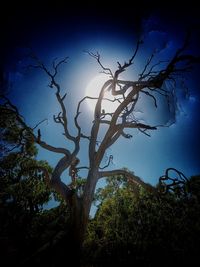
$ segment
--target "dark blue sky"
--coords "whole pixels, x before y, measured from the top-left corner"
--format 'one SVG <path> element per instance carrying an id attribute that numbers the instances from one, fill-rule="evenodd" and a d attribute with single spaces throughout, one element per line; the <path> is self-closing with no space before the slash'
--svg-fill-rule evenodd
<path id="1" fill-rule="evenodd" d="M 66 145 L 62 139 L 59 127 L 54 126 L 52 117 L 59 109 L 54 97 L 54 91 L 47 87 L 48 81 L 47 77 L 37 70 L 27 71 L 23 68 L 27 62 L 25 55 L 27 51 L 27 47 L 31 46 L 34 51 L 47 65 L 56 57 L 69 56 L 68 64 L 61 69 L 60 83 L 68 93 L 68 97 L 66 103 L 68 110 L 72 113 L 78 100 L 84 95 L 87 84 L 97 75 L 100 70 L 96 62 L 86 55 L 82 50 L 99 51 L 102 56 L 103 62 L 114 70 L 117 66 L 116 61 L 123 62 L 131 57 L 136 42 L 139 37 L 144 39 L 144 44 L 136 59 L 133 67 L 126 73 L 130 80 L 136 78 L 144 63 L 152 52 L 158 49 L 157 60 L 163 60 L 173 55 L 176 48 L 180 46 L 188 27 L 193 28 L 194 36 L 191 40 L 190 53 L 199 54 L 199 25 L 197 8 L 190 6 L 174 7 L 168 2 L 166 7 L 158 7 L 155 1 L 141 1 L 140 6 L 134 9 L 122 3 L 118 8 L 115 2 L 115 7 L 103 5 L 95 7 L 93 3 L 68 7 L 63 4 L 56 4 L 48 6 L 35 3 L 5 9 L 6 18 L 3 22 L 4 28 L 1 56 L 1 69 L 12 84 L 10 96 L 13 101 L 19 108 L 28 123 L 33 126 L 42 119 L 47 118 L 49 123 L 41 126 L 43 137 L 50 143 L 54 145 Z M 112 168 L 127 167 L 148 182 L 155 184 L 166 168 L 171 167 L 177 168 L 188 176 L 200 173 L 200 149 L 199 134 L 200 124 L 199 113 L 200 109 L 199 74 L 199 67 L 196 67 L 191 74 L 186 76 L 185 85 L 190 89 L 190 94 L 186 96 L 184 86 L 178 85 L 178 109 L 176 123 L 169 128 L 160 128 L 149 137 L 136 133 L 131 140 L 121 139 L 107 152 L 114 155 L 114 164 Z M 142 113 L 141 118 L 153 124 L 159 124 L 164 122 L 168 119 L 163 102 L 156 111 L 149 107 L 150 102 L 144 102 L 142 107 L 148 116 Z M 47 160 L 54 166 L 59 156 L 39 149 L 38 158 Z M 81 119 L 85 132 L 89 129 L 92 115 L 87 106 L 85 106 L 85 114 L 82 114 Z M 87 152 L 86 143 L 84 143 L 79 157 L 83 160 L 81 165 L 87 164 L 86 156 Z"/>

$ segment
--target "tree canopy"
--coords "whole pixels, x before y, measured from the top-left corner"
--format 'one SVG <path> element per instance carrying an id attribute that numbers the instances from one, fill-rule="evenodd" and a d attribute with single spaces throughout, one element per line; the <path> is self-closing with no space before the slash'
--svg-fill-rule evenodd
<path id="1" fill-rule="evenodd" d="M 36 160 L 37 150 L 32 138 L 28 131 L 22 127 L 15 113 L 7 109 L 2 105 L 0 105 L 0 110 L 1 114 L 0 121 L 1 147 L 0 174 L 0 231 L 1 247 L 3 250 L 1 261 L 7 265 L 13 264 L 23 259 L 24 255 L 32 253 L 33 241 L 36 237 L 31 229 L 34 226 L 36 218 L 40 217 L 43 209 L 43 205 L 49 201 L 51 197 L 51 192 L 46 183 L 43 172 L 37 167 L 45 168 L 51 173 L 52 169 L 46 161 L 40 161 Z"/>
<path id="2" fill-rule="evenodd" d="M 175 266 L 196 264 L 199 253 L 200 231 L 200 219 L 199 185 L 200 177 L 196 176 L 192 177 L 183 185 L 188 188 L 187 194 L 180 196 L 179 191 L 171 192 L 167 192 L 164 196 L 161 192 L 157 195 L 153 194 L 141 187 L 136 189 L 131 183 L 127 183 L 121 176 L 108 178 L 105 188 L 99 190 L 96 196 L 96 200 L 101 200 L 95 218 L 90 221 L 87 238 L 85 242 L 85 261 L 96 266 L 106 266 L 113 263 L 117 266 L 132 266 L 133 264 L 140 265 L 156 266 L 160 265 L 164 266 L 168 266 L 173 263 Z"/>

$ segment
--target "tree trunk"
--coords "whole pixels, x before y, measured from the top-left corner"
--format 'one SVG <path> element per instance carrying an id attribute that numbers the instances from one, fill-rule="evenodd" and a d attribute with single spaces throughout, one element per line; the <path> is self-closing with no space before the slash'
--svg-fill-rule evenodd
<path id="1" fill-rule="evenodd" d="M 79 199 L 75 193 L 72 197 L 71 217 L 71 223 L 72 237 L 75 245 L 76 244 L 77 249 L 78 247 L 82 248 L 81 247 L 83 240 L 84 236 L 84 232 L 83 229 L 85 228 L 83 224 L 82 226 L 82 219 L 81 221 L 82 215 L 82 201 L 80 198 Z"/>
<path id="2" fill-rule="evenodd" d="M 88 177 L 86 184 L 84 188 L 84 193 L 82 197 L 80 199 L 75 193 L 72 197 L 71 214 L 71 239 L 73 247 L 73 251 L 77 253 L 75 253 L 77 260 L 80 260 L 81 252 L 82 247 L 85 236 L 87 229 L 89 218 L 89 214 L 92 203 L 94 196 L 95 189 L 98 178 L 97 173 L 97 169 L 90 171 Z"/>

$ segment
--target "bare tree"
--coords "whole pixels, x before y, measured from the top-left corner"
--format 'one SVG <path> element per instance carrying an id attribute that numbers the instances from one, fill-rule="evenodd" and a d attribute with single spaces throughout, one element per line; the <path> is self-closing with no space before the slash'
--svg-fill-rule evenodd
<path id="1" fill-rule="evenodd" d="M 183 46 L 179 48 L 171 59 L 163 65 L 162 61 L 152 64 L 153 54 L 149 59 L 145 65 L 143 70 L 136 81 L 122 79 L 121 74 L 129 68 L 133 63 L 142 42 L 138 42 L 134 54 L 128 61 L 123 64 L 117 62 L 119 68 L 114 72 L 109 68 L 104 66 L 98 53 L 94 53 L 88 52 L 89 56 L 95 59 L 100 66 L 103 72 L 109 76 L 108 80 L 104 83 L 96 100 L 93 123 L 90 132 L 87 137 L 82 131 L 82 128 L 79 122 L 79 117 L 82 103 L 87 99 L 94 99 L 88 95 L 79 101 L 74 119 L 74 126 L 76 129 L 76 135 L 72 135 L 70 131 L 72 125 L 68 123 L 69 116 L 64 102 L 67 94 L 62 95 L 62 89 L 57 80 L 57 76 L 60 66 L 67 62 L 67 57 L 59 61 L 53 60 L 51 72 L 36 56 L 32 55 L 35 63 L 31 67 L 41 69 L 49 78 L 50 82 L 49 86 L 55 90 L 55 95 L 60 107 L 60 112 L 54 116 L 55 123 L 60 124 L 63 128 L 66 141 L 70 141 L 75 145 L 73 150 L 62 147 L 56 147 L 46 143 L 43 139 L 41 131 L 34 133 L 35 129 L 28 127 L 23 118 L 19 113 L 16 107 L 6 98 L 4 105 L 17 115 L 20 123 L 31 132 L 35 142 L 45 149 L 62 155 L 61 159 L 57 163 L 51 175 L 45 172 L 46 178 L 50 186 L 59 193 L 69 206 L 71 210 L 74 237 L 80 245 L 83 241 L 87 225 L 90 211 L 94 196 L 96 185 L 99 179 L 110 176 L 122 175 L 137 186 L 143 186 L 150 190 L 155 191 L 154 187 L 147 184 L 130 172 L 121 169 L 109 170 L 105 170 L 110 164 L 112 158 L 109 158 L 107 166 L 100 167 L 107 149 L 115 143 L 120 137 L 131 138 L 132 136 L 126 133 L 126 129 L 136 129 L 144 134 L 149 135 L 149 131 L 157 130 L 156 126 L 145 124 L 135 118 L 133 114 L 140 95 L 143 95 L 152 99 L 152 103 L 157 107 L 157 94 L 165 97 L 167 102 L 172 97 L 172 93 L 163 88 L 163 84 L 169 80 L 174 82 L 178 74 L 189 70 L 192 64 L 199 61 L 195 56 L 185 53 L 189 37 L 188 35 Z M 81 138 L 88 140 L 88 148 L 89 166 L 83 167 L 79 167 L 81 162 L 78 156 Z M 81 191 L 77 184 L 77 173 L 82 168 L 86 168 L 88 173 L 85 183 L 82 184 Z M 113 112 L 109 113 L 102 109 L 102 104 L 104 100 L 118 103 L 117 107 Z M 68 185 L 61 180 L 61 175 L 67 168 L 72 182 Z M 99 134 L 101 127 L 107 126 L 100 143 L 99 140 Z M 108 90 L 113 99 L 105 99 L 104 95 Z"/>

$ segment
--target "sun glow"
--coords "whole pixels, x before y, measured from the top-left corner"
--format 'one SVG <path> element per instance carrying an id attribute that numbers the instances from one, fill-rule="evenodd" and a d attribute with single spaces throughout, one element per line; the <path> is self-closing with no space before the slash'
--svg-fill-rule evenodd
<path id="1" fill-rule="evenodd" d="M 85 93 L 86 96 L 98 98 L 100 92 L 102 87 L 104 84 L 109 78 L 109 77 L 104 74 L 100 74 L 96 76 L 88 83 Z M 102 102 L 102 110 L 104 110 L 106 114 L 107 113 L 112 113 L 116 109 L 119 104 L 119 101 L 111 102 L 115 99 L 112 95 L 110 91 L 105 91 L 104 95 L 104 99 Z M 97 98 L 96 100 L 92 99 L 87 99 L 88 106 L 91 111 L 94 111 L 97 101 Z M 107 100 L 105 99 L 110 99 L 108 100 Z M 113 100 L 111 101 L 109 101 L 109 100 Z"/>

